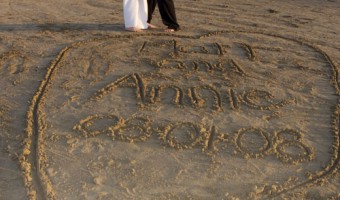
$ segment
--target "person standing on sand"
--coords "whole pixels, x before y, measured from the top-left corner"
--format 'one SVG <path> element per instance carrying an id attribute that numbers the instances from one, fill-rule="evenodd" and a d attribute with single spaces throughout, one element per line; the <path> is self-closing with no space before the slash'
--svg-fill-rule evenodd
<path id="1" fill-rule="evenodd" d="M 147 0 L 123 0 L 123 10 L 124 16 L 125 30 L 134 32 L 138 32 L 148 28 L 147 17 L 148 19 L 148 7 Z"/>
<path id="2" fill-rule="evenodd" d="M 149 26 L 148 28 L 155 28 L 155 26 L 151 24 L 151 21 L 153 13 L 156 7 L 157 2 L 158 2 L 158 6 L 161 17 L 164 25 L 168 26 L 167 27 L 165 30 L 166 32 L 170 32 L 179 31 L 180 29 L 180 27 L 177 21 L 175 10 L 175 8 L 173 0 L 147 0 L 148 6 L 148 17 L 147 22 Z"/>

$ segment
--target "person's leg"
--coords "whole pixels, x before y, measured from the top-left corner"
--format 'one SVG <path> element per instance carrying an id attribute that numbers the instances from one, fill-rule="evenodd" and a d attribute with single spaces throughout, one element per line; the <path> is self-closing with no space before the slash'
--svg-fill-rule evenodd
<path id="1" fill-rule="evenodd" d="M 167 31 L 175 31 L 180 30 L 180 27 L 177 21 L 175 10 L 175 8 L 173 0 L 158 0 L 158 5 L 162 20 L 165 26 L 166 25 L 168 27 Z"/>
<path id="2" fill-rule="evenodd" d="M 145 0 L 124 0 L 123 2 L 123 6 L 124 18 L 125 28 L 127 31 L 131 31 L 136 32 L 148 28 L 148 25 L 146 21 L 147 19 L 147 1 Z"/>
<path id="3" fill-rule="evenodd" d="M 157 0 L 147 0 L 148 6 L 148 17 L 147 21 L 150 25 L 152 18 L 152 16 L 155 10 L 157 4 Z"/>

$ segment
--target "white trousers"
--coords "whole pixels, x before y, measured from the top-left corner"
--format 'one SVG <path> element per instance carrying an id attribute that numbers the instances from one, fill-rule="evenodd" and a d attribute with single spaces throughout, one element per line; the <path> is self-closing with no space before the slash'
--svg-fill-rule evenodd
<path id="1" fill-rule="evenodd" d="M 125 28 L 129 28 L 133 27 L 141 29 L 147 29 L 148 27 L 147 23 L 148 13 L 148 9 L 147 0 L 123 0 L 123 8 L 124 16 Z"/>

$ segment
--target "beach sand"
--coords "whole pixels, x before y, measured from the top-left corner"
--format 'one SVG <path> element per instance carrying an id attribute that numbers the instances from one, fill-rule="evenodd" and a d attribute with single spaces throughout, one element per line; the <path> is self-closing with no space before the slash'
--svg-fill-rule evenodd
<path id="1" fill-rule="evenodd" d="M 259 1 L 191 0 L 175 1 L 177 15 L 182 31 L 166 34 L 157 9 L 152 23 L 160 28 L 136 33 L 124 31 L 122 1 L 92 0 L 9 1 L 3 0 L 0 5 L 0 199 L 229 199 L 340 199 L 340 106 L 339 102 L 340 30 L 340 0 Z"/>

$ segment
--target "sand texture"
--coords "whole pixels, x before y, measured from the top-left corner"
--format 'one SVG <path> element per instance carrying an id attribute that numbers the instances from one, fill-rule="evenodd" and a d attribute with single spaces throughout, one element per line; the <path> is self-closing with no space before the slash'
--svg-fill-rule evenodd
<path id="1" fill-rule="evenodd" d="M 340 0 L 269 1 L 231 0 L 189 0 L 175 1 L 176 10 L 182 31 L 166 34 L 157 9 L 152 23 L 160 28 L 136 33 L 124 32 L 122 1 L 98 0 L 2 1 L 0 7 L 0 199 L 39 199 L 65 200 L 72 199 L 197 199 L 340 199 L 340 80 L 339 76 L 340 56 Z"/>

